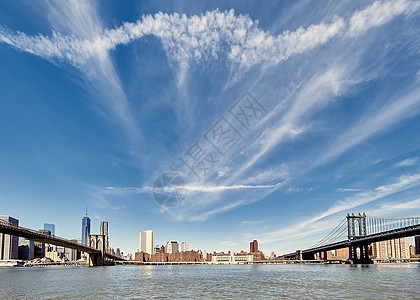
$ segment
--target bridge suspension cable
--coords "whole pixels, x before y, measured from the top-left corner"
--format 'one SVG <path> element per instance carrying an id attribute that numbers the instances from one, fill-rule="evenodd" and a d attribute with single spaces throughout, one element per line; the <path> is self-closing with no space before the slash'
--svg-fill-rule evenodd
<path id="1" fill-rule="evenodd" d="M 317 243 L 312 246 L 311 248 L 314 248 L 323 245 L 331 243 L 332 241 L 336 241 L 338 237 L 339 237 L 345 232 L 347 232 L 347 228 L 346 217 L 341 220 L 341 221 L 333 230 Z"/>
<path id="2" fill-rule="evenodd" d="M 368 235 L 373 234 L 377 234 L 383 232 L 389 231 L 402 228 L 418 225 L 420 224 L 420 217 L 405 217 L 403 218 L 393 217 L 366 216 L 366 221 L 367 233 Z"/>

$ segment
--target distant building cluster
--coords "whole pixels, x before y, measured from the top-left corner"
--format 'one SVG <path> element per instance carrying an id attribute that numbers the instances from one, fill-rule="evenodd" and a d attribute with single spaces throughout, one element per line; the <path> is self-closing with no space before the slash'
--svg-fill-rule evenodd
<path id="1" fill-rule="evenodd" d="M 157 245 L 153 246 L 155 239 L 154 234 L 152 230 L 147 230 L 145 231 L 141 231 L 139 235 L 139 248 L 134 257 L 134 260 L 140 262 L 203 262 L 205 261 L 217 263 L 237 263 L 250 262 L 258 260 L 264 260 L 264 254 L 258 250 L 258 243 L 255 239 L 251 244 L 250 252 L 246 252 L 242 251 L 238 253 L 230 252 L 226 253 L 222 252 L 218 253 L 215 252 L 211 254 L 201 250 L 195 251 L 190 249 L 188 242 L 182 242 L 180 246 L 177 241 L 167 241 L 165 245 Z"/>
<path id="2" fill-rule="evenodd" d="M 33 241 L 20 237 L 0 233 L 0 260 L 22 260 L 29 261 L 33 260 L 46 259 L 45 261 L 60 262 L 76 262 L 79 260 L 84 259 L 84 254 L 77 250 L 60 247 L 37 241 Z M 106 252 L 116 255 L 128 260 L 132 260 L 131 254 L 124 255 L 118 248 L 116 253 L 110 246 L 109 242 L 108 223 L 107 221 L 100 221 L 99 234 L 104 236 Z M 80 240 L 71 240 L 75 242 L 80 242 L 85 245 L 88 245 L 89 236 L 91 233 L 91 220 L 88 216 L 86 211 L 86 215 L 82 219 L 82 231 Z M 44 227 L 38 231 L 44 234 L 55 236 L 55 224 L 48 223 L 44 223 Z M 9 216 L 0 216 L 0 220 L 7 222 L 19 226 L 19 220 Z"/>

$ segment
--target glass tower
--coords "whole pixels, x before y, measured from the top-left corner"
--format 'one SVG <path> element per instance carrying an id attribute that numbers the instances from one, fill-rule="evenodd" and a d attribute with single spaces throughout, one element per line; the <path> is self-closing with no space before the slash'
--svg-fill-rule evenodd
<path id="1" fill-rule="evenodd" d="M 85 245 L 88 245 L 88 240 L 90 232 L 90 218 L 86 215 L 82 220 L 82 232 L 81 243 Z"/>
<path id="2" fill-rule="evenodd" d="M 49 233 L 53 236 L 55 236 L 55 225 L 53 224 L 44 223 L 44 230 L 47 230 L 51 232 Z"/>
<path id="3" fill-rule="evenodd" d="M 105 248 L 107 249 L 109 248 L 109 244 L 108 227 L 108 222 L 106 221 L 100 221 L 100 235 L 105 235 Z"/>

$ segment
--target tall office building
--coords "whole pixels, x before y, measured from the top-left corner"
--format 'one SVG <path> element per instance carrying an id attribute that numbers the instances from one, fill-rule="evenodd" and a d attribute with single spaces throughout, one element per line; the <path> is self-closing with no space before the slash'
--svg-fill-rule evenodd
<path id="1" fill-rule="evenodd" d="M 156 254 L 157 253 L 161 253 L 161 249 L 159 245 L 156 245 L 154 249 L 154 253 Z"/>
<path id="2" fill-rule="evenodd" d="M 139 239 L 139 251 L 142 252 L 152 255 L 154 254 L 154 235 L 152 231 L 153 230 L 148 230 L 140 232 Z"/>
<path id="3" fill-rule="evenodd" d="M 106 221 L 100 221 L 100 227 L 99 234 L 101 235 L 105 235 L 105 249 L 108 249 L 109 247 L 109 243 L 108 226 L 108 222 Z"/>
<path id="4" fill-rule="evenodd" d="M 108 222 L 106 221 L 100 221 L 100 228 L 99 232 L 101 232 L 98 234 L 103 235 L 108 235 Z"/>
<path id="5" fill-rule="evenodd" d="M 22 260 L 32 260 L 35 256 L 35 250 L 34 241 L 28 240 L 24 238 L 20 237 L 19 236 L 18 249 L 18 258 Z"/>
<path id="6" fill-rule="evenodd" d="M 45 233 L 50 232 L 47 234 L 53 235 L 51 236 L 55 236 L 55 225 L 53 224 L 48 223 L 44 223 L 44 227 L 43 232 Z M 57 251 L 57 246 L 53 245 L 53 251 Z"/>
<path id="7" fill-rule="evenodd" d="M 89 217 L 87 215 L 87 210 L 86 213 L 85 217 L 83 217 L 82 222 L 82 233 L 81 240 L 82 244 L 87 245 L 88 245 L 88 240 L 90 232 L 90 227 L 91 221 Z"/>
<path id="8" fill-rule="evenodd" d="M 166 247 L 166 253 L 173 254 L 177 253 L 178 251 L 179 253 L 179 246 L 177 242 L 175 241 L 168 241 Z"/>
<path id="9" fill-rule="evenodd" d="M 420 236 L 415 236 L 415 254 L 420 255 Z"/>
<path id="10" fill-rule="evenodd" d="M 189 250 L 189 243 L 187 242 L 182 242 L 181 247 L 181 252 L 188 252 Z"/>
<path id="11" fill-rule="evenodd" d="M 409 245 L 408 238 L 400 238 L 389 240 L 377 242 L 373 243 L 372 254 L 373 258 L 385 259 L 394 258 L 410 258 Z"/>
<path id="12" fill-rule="evenodd" d="M 68 258 L 69 260 L 74 262 L 75 261 L 76 261 L 81 258 L 81 251 L 69 248 L 68 254 Z M 71 241 L 77 242 L 77 240 L 73 240 Z"/>
<path id="13" fill-rule="evenodd" d="M 251 253 L 258 252 L 258 244 L 257 240 L 253 240 L 255 241 L 250 242 L 250 251 Z"/>
<path id="14" fill-rule="evenodd" d="M 55 226 L 54 224 L 44 223 L 44 230 L 46 230 L 50 231 L 50 235 L 55 236 Z"/>
<path id="15" fill-rule="evenodd" d="M 19 236 L 12 236 L 7 234 L 1 233 L 0 234 L 0 260 L 18 259 Z M 19 220 L 9 216 L 0 216 L 0 220 L 11 223 L 11 224 L 19 226 Z"/>

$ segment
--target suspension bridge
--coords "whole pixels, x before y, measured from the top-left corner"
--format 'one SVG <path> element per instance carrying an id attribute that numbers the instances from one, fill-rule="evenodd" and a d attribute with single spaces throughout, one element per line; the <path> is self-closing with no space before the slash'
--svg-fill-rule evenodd
<path id="1" fill-rule="evenodd" d="M 349 248 L 349 254 L 348 261 L 351 263 L 372 263 L 368 253 L 368 247 L 371 243 L 405 237 L 420 235 L 420 217 L 411 217 L 405 218 L 369 216 L 364 213 L 359 215 L 349 214 L 344 218 L 339 223 L 336 227 L 317 243 L 310 248 L 283 255 L 281 257 L 290 259 L 309 260 L 315 259 L 315 254 L 338 249 L 345 248 Z"/>
<path id="2" fill-rule="evenodd" d="M 41 242 L 63 247 L 78 250 L 87 253 L 87 264 L 90 266 L 104 265 L 111 260 L 124 260 L 120 257 L 109 253 L 105 247 L 105 235 L 89 235 L 88 243 L 87 246 L 76 241 L 70 240 L 60 237 L 54 236 L 20 226 L 15 225 L 0 219 L 0 234 L 7 234 L 9 235 L 23 237 L 30 240 Z"/>

